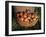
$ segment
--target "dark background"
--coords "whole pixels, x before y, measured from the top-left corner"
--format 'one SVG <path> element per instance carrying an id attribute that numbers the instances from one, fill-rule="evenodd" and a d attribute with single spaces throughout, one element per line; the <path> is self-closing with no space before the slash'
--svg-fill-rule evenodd
<path id="1" fill-rule="evenodd" d="M 22 27 L 17 23 L 16 19 L 15 15 L 16 17 L 16 11 L 15 7 L 17 6 L 12 6 L 12 31 L 16 31 L 23 30 L 37 30 L 41 29 L 41 7 L 35 7 L 34 13 L 35 12 L 37 11 L 38 12 L 38 16 L 40 16 L 39 20 L 38 21 L 35 26 L 30 27 L 26 28 Z"/>

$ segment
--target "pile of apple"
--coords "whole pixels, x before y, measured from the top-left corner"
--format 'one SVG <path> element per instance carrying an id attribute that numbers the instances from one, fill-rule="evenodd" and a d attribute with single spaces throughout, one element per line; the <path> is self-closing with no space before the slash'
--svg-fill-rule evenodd
<path id="1" fill-rule="evenodd" d="M 33 12 L 32 13 L 24 12 L 17 12 L 17 15 L 16 13 L 18 23 L 22 26 L 32 26 L 32 23 L 36 21 L 38 18 L 37 14 Z"/>

